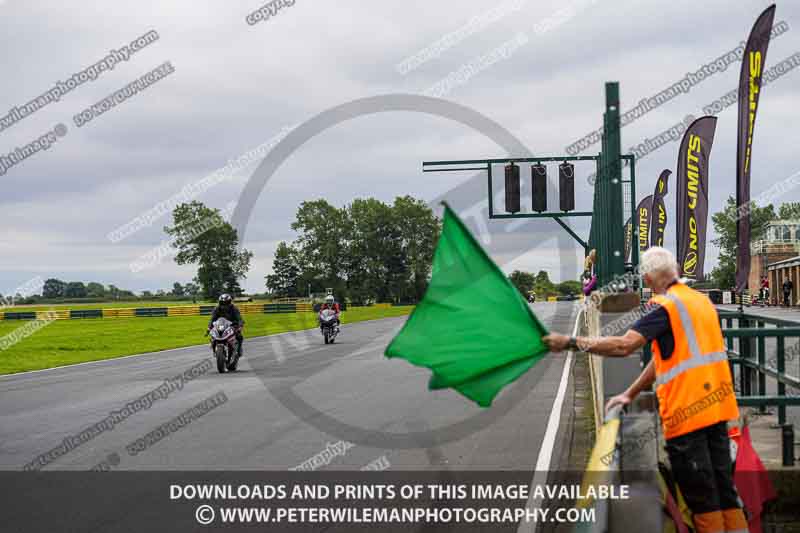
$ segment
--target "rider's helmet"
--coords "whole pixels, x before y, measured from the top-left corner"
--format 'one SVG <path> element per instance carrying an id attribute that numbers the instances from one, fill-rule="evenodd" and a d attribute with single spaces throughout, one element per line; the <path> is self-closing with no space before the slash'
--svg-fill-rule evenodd
<path id="1" fill-rule="evenodd" d="M 232 298 L 230 294 L 225 293 L 221 295 L 220 296 L 218 300 L 220 306 L 222 307 L 226 307 L 231 305 L 232 303 Z"/>
<path id="2" fill-rule="evenodd" d="M 328 305 L 332 305 L 334 302 L 334 296 L 332 295 L 327 295 L 325 299 L 325 303 Z"/>

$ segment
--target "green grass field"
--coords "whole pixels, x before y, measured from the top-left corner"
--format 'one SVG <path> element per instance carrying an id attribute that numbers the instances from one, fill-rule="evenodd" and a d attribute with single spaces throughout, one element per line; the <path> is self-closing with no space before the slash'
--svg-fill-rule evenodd
<path id="1" fill-rule="evenodd" d="M 208 341 L 204 336 L 209 316 L 190 316 L 183 317 L 110 318 L 102 319 L 60 320 L 52 322 L 19 342 L 0 352 L 0 375 L 54 367 L 90 361 L 104 360 L 122 356 L 203 344 Z M 272 314 L 253 314 L 244 314 L 246 337 L 261 336 L 316 327 L 316 315 L 312 313 Z M 406 315 L 410 313 L 413 307 L 399 307 L 383 308 L 364 307 L 350 309 L 342 313 L 343 324 L 375 319 Z M 15 321 L 0 321 L 0 338 L 32 322 Z"/>

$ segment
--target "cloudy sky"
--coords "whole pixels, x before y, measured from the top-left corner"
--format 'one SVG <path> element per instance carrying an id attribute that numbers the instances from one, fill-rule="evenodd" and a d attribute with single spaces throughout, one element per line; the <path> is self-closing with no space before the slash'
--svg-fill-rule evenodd
<path id="1" fill-rule="evenodd" d="M 619 80 L 623 112 L 736 47 L 745 39 L 757 15 L 770 4 L 760 0 L 731 2 L 587 0 L 422 1 L 330 0 L 280 2 L 248 20 L 265 3 L 254 0 L 231 2 L 192 1 L 80 2 L 0 0 L 0 55 L 4 82 L 0 87 L 0 157 L 58 128 L 55 144 L 9 167 L 1 178 L 0 293 L 8 293 L 35 276 L 108 283 L 138 291 L 162 289 L 192 280 L 194 268 L 176 266 L 171 258 L 134 273 L 130 264 L 163 242 L 165 217 L 115 243 L 107 235 L 251 150 L 308 121 L 304 143 L 292 134 L 280 147 L 284 159 L 259 193 L 247 181 L 266 169 L 256 161 L 197 196 L 208 205 L 221 208 L 243 199 L 253 207 L 245 221 L 244 245 L 255 253 L 246 289 L 261 292 L 277 242 L 295 237 L 289 227 L 299 202 L 322 197 L 340 206 L 357 197 L 373 196 L 388 201 L 405 193 L 431 201 L 449 199 L 479 232 L 494 258 L 507 269 L 548 270 L 556 280 L 576 277 L 580 253 L 573 241 L 550 220 L 511 225 L 498 221 L 485 224 L 485 178 L 468 173 L 421 173 L 421 161 L 535 154 L 564 154 L 565 147 L 602 124 L 604 81 Z M 763 90 L 753 151 L 753 197 L 799 170 L 794 132 L 800 122 L 799 73 L 789 72 Z M 704 107 L 737 86 L 738 62 L 622 129 L 624 150 L 664 131 L 688 115 L 702 116 Z M 711 161 L 710 193 L 711 213 L 734 191 L 736 111 L 733 105 L 721 111 Z M 153 30 L 158 39 L 26 117 L 9 122 L 7 114 Z M 785 21 L 790 29 L 770 43 L 767 68 L 800 51 L 800 4 L 779 2 L 775 22 Z M 168 61 L 175 71 L 78 127 L 73 117 Z M 353 104 L 354 114 L 337 118 L 323 131 L 313 120 L 329 110 L 360 99 L 397 94 L 440 95 L 444 102 L 398 110 L 392 97 Z M 677 142 L 671 142 L 643 158 L 637 167 L 639 197 L 650 192 L 661 169 L 676 167 Z M 577 209 L 591 210 L 590 166 L 577 168 Z M 674 187 L 666 203 L 671 214 L 666 246 L 674 247 Z M 706 269 L 713 267 L 717 251 L 709 244 Z M 792 190 L 778 201 L 799 201 L 800 191 Z M 588 223 L 575 220 L 575 230 L 588 237 Z M 463 124 L 481 116 L 483 127 Z M 596 154 L 598 144 L 583 153 Z"/>

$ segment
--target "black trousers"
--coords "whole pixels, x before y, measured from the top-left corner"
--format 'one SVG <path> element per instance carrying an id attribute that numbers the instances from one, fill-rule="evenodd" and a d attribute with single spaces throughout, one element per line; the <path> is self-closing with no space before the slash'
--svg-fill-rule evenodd
<path id="1" fill-rule="evenodd" d="M 693 513 L 704 513 L 736 508 L 740 507 L 733 479 L 733 471 L 730 453 L 730 444 L 726 422 L 722 422 L 667 440 L 666 448 L 671 464 L 673 476 L 684 497 L 687 504 Z"/>

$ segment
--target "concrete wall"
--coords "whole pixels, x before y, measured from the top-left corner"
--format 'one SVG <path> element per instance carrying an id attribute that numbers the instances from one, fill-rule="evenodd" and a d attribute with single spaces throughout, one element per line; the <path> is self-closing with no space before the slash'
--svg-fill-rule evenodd
<path id="1" fill-rule="evenodd" d="M 588 359 L 591 379 L 592 395 L 594 410 L 595 429 L 598 433 L 603 423 L 604 395 L 604 384 L 602 357 L 589 354 Z M 582 314 L 584 321 L 580 335 L 591 337 L 596 337 L 600 335 L 600 311 L 596 306 L 588 305 Z"/>

